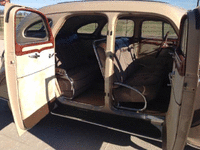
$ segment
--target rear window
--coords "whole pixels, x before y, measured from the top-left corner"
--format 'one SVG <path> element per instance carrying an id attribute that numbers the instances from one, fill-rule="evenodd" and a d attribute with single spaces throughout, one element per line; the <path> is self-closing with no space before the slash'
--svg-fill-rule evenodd
<path id="1" fill-rule="evenodd" d="M 87 34 L 91 34 L 95 32 L 96 28 L 98 27 L 98 23 L 91 23 L 86 25 L 85 25 L 81 27 L 77 30 L 77 33 Z"/>

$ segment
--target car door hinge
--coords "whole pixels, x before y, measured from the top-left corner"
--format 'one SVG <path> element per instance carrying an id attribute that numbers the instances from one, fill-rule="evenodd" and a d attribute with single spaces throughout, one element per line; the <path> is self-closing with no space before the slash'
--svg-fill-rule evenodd
<path id="1" fill-rule="evenodd" d="M 190 74 L 188 72 L 185 76 L 185 81 L 183 85 L 183 87 L 184 91 L 192 92 L 196 92 L 195 91 L 198 81 L 198 76 L 194 74 Z"/>

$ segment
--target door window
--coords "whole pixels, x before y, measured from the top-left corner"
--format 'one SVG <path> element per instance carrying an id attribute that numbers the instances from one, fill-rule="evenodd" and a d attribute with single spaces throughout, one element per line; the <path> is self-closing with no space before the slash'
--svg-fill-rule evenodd
<path id="1" fill-rule="evenodd" d="M 178 38 L 176 33 L 175 32 L 173 28 L 170 24 L 160 21 L 145 21 L 142 23 L 142 27 L 141 36 L 144 38 L 153 38 L 160 39 L 164 38 L 165 34 L 169 31 L 168 39 L 169 38 L 176 39 Z"/>
<path id="2" fill-rule="evenodd" d="M 187 44 L 188 30 L 188 20 L 186 19 L 183 26 L 182 37 L 181 36 L 180 50 L 181 50 L 184 57 L 186 57 Z"/>
<path id="3" fill-rule="evenodd" d="M 43 19 L 39 14 L 33 12 L 23 11 L 19 10 L 21 11 L 18 11 L 15 19 L 16 25 L 16 41 L 19 45 L 23 45 L 28 44 L 39 42 L 44 42 L 49 40 L 49 34 L 48 36 L 47 28 Z"/>

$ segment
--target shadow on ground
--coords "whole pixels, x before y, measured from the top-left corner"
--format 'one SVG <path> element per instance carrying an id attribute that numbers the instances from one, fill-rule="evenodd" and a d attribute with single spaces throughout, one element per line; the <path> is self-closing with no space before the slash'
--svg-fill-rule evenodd
<path id="1" fill-rule="evenodd" d="M 135 142 L 132 140 L 130 135 L 119 132 L 88 124 L 80 122 L 54 116 L 49 115 L 45 118 L 38 124 L 36 126 L 20 137 L 12 134 L 17 134 L 15 133 L 3 132 L 3 134 L 8 134 L 8 137 L 16 138 L 16 140 L 21 141 L 28 141 L 32 147 L 38 148 L 38 145 L 41 145 L 41 143 L 46 143 L 44 144 L 49 145 L 49 149 L 58 149 L 60 150 L 65 149 L 95 150 L 104 149 L 108 150 L 109 149 L 122 149 L 131 150 L 136 149 L 140 150 L 151 149 L 150 147 L 148 148 L 149 145 L 158 148 L 156 149 L 161 149 L 161 143 L 144 139 L 140 139 L 144 142 L 148 144 L 145 146 L 140 143 Z M 1 131 L 13 122 L 12 115 L 6 103 L 8 102 L 0 101 L 0 129 Z M 186 150 L 196 150 L 187 146 Z M 31 141 L 31 138 L 36 138 L 40 140 L 35 140 Z M 12 128 L 15 128 L 13 124 Z M 108 142 L 111 146 L 108 146 Z M 12 132 L 13 130 L 8 129 Z M 35 143 L 32 141 L 36 141 Z"/>

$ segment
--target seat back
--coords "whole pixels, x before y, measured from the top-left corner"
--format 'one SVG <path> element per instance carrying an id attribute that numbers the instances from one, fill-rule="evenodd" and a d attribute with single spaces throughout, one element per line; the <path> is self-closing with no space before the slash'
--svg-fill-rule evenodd
<path id="1" fill-rule="evenodd" d="M 115 47 L 114 62 L 113 60 L 114 66 L 114 81 L 123 83 L 130 74 L 134 71 L 138 69 L 138 64 L 137 66 L 135 62 L 134 64 L 134 59 L 133 55 L 134 53 L 134 49 L 129 47 L 129 42 L 127 38 L 120 38 L 115 40 Z M 94 48 L 96 56 L 98 60 L 101 71 L 103 76 L 104 76 L 105 70 L 106 51 L 106 41 L 104 40 L 101 40 L 94 42 Z"/>
<path id="2" fill-rule="evenodd" d="M 56 50 L 58 59 L 62 62 L 62 68 L 66 70 L 71 70 L 69 69 L 74 68 L 81 65 L 85 64 L 86 60 L 85 59 L 81 54 L 80 51 L 83 51 L 79 45 L 79 39 L 77 34 L 73 34 L 63 38 L 59 38 L 56 42 Z"/>

